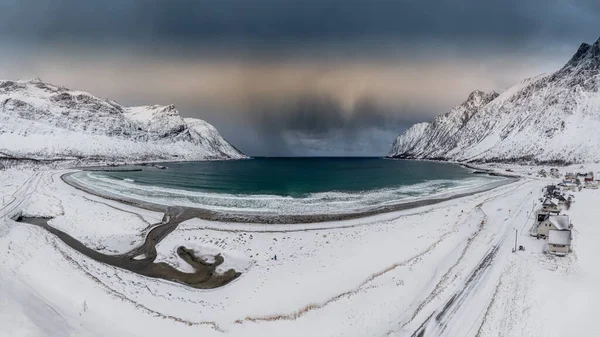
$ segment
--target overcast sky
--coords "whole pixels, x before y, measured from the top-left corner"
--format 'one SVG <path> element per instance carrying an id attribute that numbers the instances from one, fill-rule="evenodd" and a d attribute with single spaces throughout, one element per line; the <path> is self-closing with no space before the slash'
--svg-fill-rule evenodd
<path id="1" fill-rule="evenodd" d="M 0 79 L 25 79 L 39 77 L 43 80 L 115 100 L 125 105 L 175 104 L 183 116 L 202 118 L 215 125 L 227 140 L 249 155 L 385 155 L 397 134 L 415 122 L 426 121 L 460 103 L 475 89 L 502 91 L 526 77 L 557 70 L 568 60 L 582 42 L 593 42 L 600 37 L 600 0 L 468 0 L 464 1 L 400 0 L 253 0 L 164 0 L 0 0 Z"/>

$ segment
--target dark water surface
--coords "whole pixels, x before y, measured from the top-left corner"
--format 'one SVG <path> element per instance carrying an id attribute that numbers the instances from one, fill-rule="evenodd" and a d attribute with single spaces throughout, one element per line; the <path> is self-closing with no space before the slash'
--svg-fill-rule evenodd
<path id="1" fill-rule="evenodd" d="M 484 175 L 474 175 L 472 170 L 448 163 L 372 158 L 257 158 L 248 160 L 174 163 L 164 164 L 169 168 L 163 170 L 152 167 L 145 167 L 141 171 L 121 172 L 82 172 L 73 176 L 82 184 L 116 196 L 124 196 L 167 205 L 194 206 L 223 211 L 246 211 L 295 214 L 356 212 L 367 208 L 400 202 L 406 200 L 443 194 L 463 192 L 501 179 Z"/>
<path id="2" fill-rule="evenodd" d="M 261 194 L 300 197 L 313 193 L 337 191 L 344 192 L 357 192 L 411 185 L 433 180 L 441 181 L 448 180 L 448 186 L 453 184 L 449 181 L 472 178 L 471 171 L 460 166 L 446 163 L 400 160 L 393 160 L 378 158 L 258 158 L 249 160 L 173 163 L 167 164 L 168 170 L 149 170 L 130 172 L 103 172 L 107 176 L 120 179 L 134 179 L 135 183 L 196 191 L 235 194 Z"/>

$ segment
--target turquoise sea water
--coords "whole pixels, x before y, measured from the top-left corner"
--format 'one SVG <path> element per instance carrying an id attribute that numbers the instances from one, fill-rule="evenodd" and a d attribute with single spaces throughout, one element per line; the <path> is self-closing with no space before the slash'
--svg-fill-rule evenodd
<path id="1" fill-rule="evenodd" d="M 205 162 L 165 163 L 168 169 L 162 170 L 150 167 L 135 172 L 82 172 L 74 175 L 81 183 L 117 195 L 121 195 L 164 204 L 175 204 L 225 210 L 295 214 L 352 212 L 413 199 L 467 191 L 490 183 L 497 182 L 500 178 L 477 174 L 460 166 L 446 163 L 374 158 L 259 158 L 247 160 Z"/>

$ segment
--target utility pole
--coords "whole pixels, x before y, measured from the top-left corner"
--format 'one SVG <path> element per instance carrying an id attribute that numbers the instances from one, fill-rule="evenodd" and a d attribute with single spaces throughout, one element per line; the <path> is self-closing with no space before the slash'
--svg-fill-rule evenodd
<path id="1" fill-rule="evenodd" d="M 517 239 L 518 231 L 519 230 L 515 229 L 515 246 L 514 250 L 516 253 L 517 249 Z"/>

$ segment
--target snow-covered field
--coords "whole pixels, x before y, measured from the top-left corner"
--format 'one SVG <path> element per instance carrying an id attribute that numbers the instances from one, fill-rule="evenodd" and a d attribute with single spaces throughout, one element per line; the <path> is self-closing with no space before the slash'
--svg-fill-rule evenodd
<path id="1" fill-rule="evenodd" d="M 208 290 L 195 289 L 171 282 L 149 278 L 96 262 L 71 249 L 42 228 L 9 220 L 16 213 L 56 217 L 49 223 L 72 235 L 87 245 L 108 254 L 126 251 L 141 241 L 151 225 L 160 221 L 162 214 L 95 197 L 66 185 L 59 177 L 64 171 L 8 171 L 0 171 L 3 184 L 0 192 L 7 200 L 0 213 L 0 336 L 389 336 L 410 336 L 421 330 L 423 336 L 564 336 L 566 332 L 581 336 L 599 335 L 594 319 L 600 312 L 596 301 L 600 295 L 595 286 L 600 280 L 595 261 L 595 243 L 600 237 L 595 221 L 600 214 L 600 190 L 585 190 L 576 194 L 576 201 L 569 212 L 574 224 L 574 253 L 562 259 L 542 254 L 543 242 L 528 235 L 533 220 L 532 212 L 539 203 L 542 187 L 551 181 L 527 176 L 520 181 L 482 193 L 410 210 L 345 221 L 298 225 L 259 225 L 211 222 L 197 219 L 187 220 L 157 245 L 158 259 L 183 270 L 190 267 L 176 255 L 176 248 L 183 245 L 200 255 L 220 253 L 226 258 L 222 269 L 234 268 L 243 274 L 225 287 Z M 527 247 L 525 252 L 511 253 L 516 231 L 519 244 Z"/>

